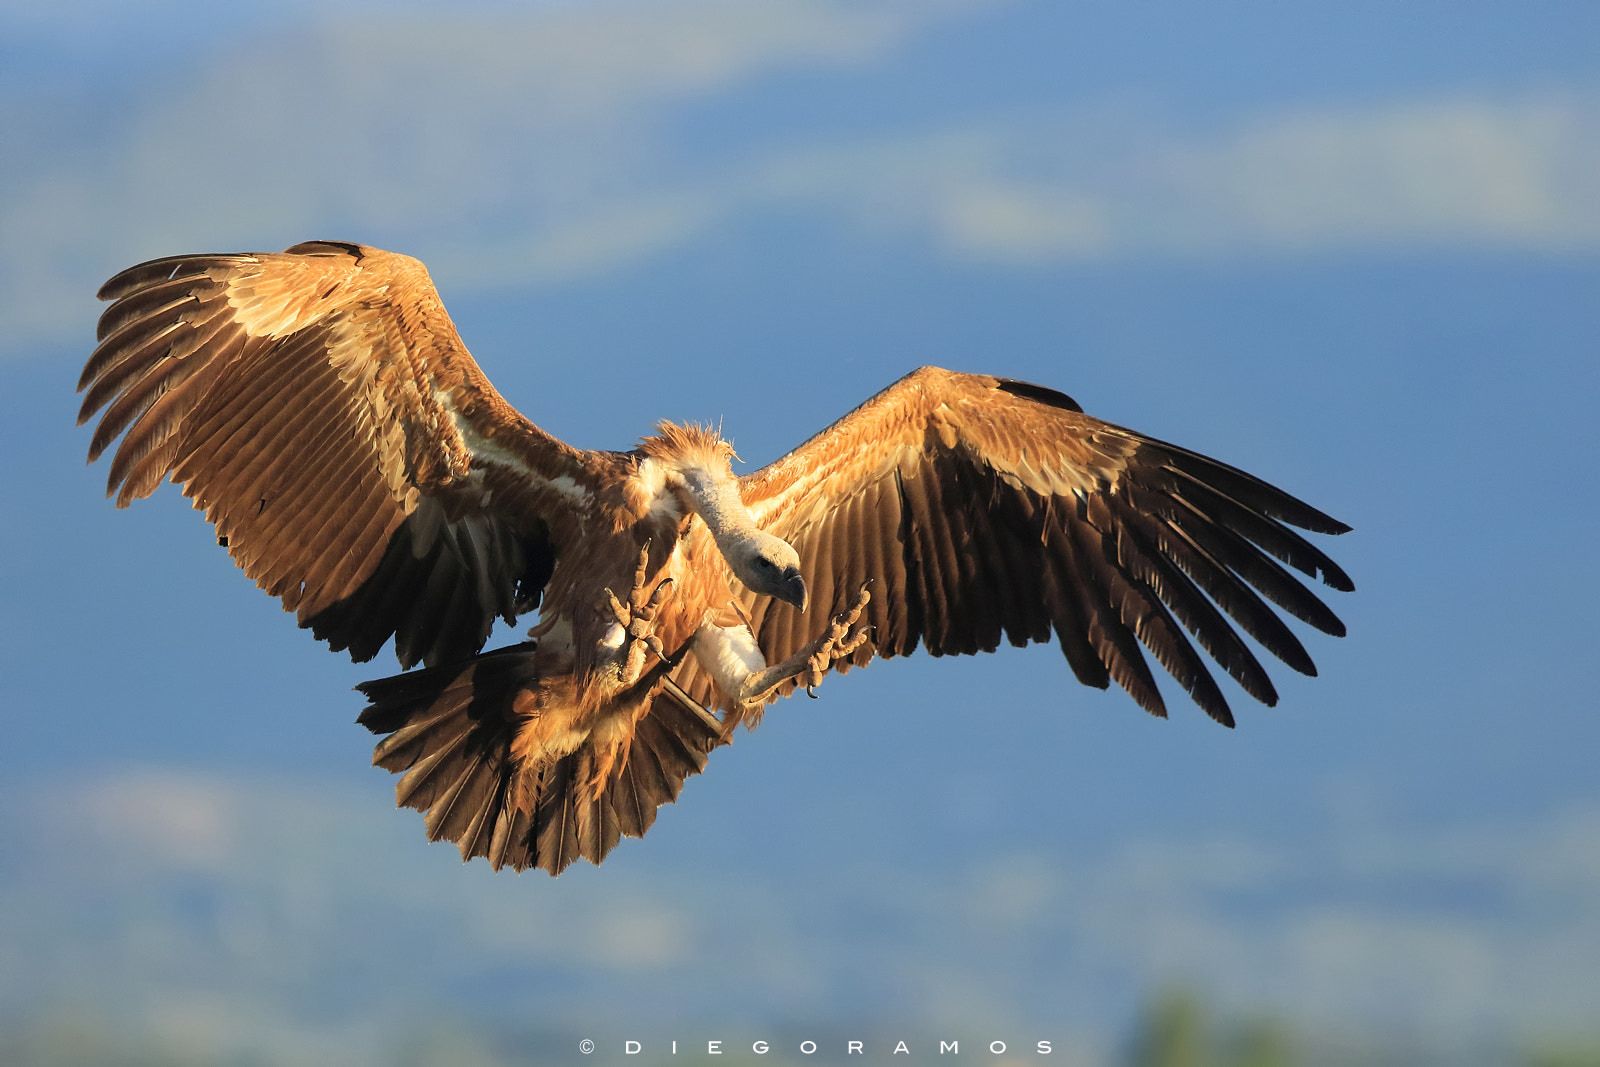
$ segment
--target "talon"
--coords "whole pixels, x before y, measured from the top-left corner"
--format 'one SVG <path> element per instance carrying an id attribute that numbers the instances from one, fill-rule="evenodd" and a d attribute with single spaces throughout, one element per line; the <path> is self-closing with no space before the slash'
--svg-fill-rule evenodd
<path id="1" fill-rule="evenodd" d="M 669 576 L 665 578 L 657 585 L 644 610 L 651 612 L 650 618 L 664 601 L 676 579 Z"/>

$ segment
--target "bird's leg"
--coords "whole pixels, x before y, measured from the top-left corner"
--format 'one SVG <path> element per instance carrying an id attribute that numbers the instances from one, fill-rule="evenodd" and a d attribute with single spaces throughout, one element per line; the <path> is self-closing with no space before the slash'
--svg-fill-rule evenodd
<path id="1" fill-rule="evenodd" d="M 647 592 L 649 542 L 642 546 L 631 589 L 626 600 L 620 600 L 608 587 L 605 591 L 608 609 L 621 630 L 622 638 L 617 654 L 617 687 L 595 713 L 589 739 L 594 748 L 586 788 L 590 801 L 599 799 L 612 775 L 627 762 L 627 748 L 636 722 L 662 678 L 677 666 L 689 648 L 689 641 L 669 656 L 655 630 L 655 622 L 674 582 L 669 576 Z M 653 652 L 657 661 L 648 672 L 643 669 L 647 652 Z"/>
<path id="2" fill-rule="evenodd" d="M 777 686 L 793 678 L 811 696 L 813 687 L 819 684 L 833 662 L 852 654 L 869 636 L 866 627 L 853 634 L 848 633 L 859 618 L 870 597 L 866 582 L 862 584 L 849 608 L 833 617 L 827 629 L 815 640 L 781 663 L 749 676 L 740 687 L 737 697 L 741 704 L 758 703 Z"/>
<path id="3" fill-rule="evenodd" d="M 619 655 L 619 668 L 622 681 L 628 683 L 637 678 L 643 668 L 646 651 L 652 652 L 661 660 L 667 659 L 662 643 L 655 632 L 654 623 L 674 581 L 671 577 L 663 578 L 648 595 L 645 590 L 649 546 L 648 541 L 641 550 L 632 588 L 626 602 L 619 600 L 609 588 L 605 590 L 609 609 L 624 633 Z"/>

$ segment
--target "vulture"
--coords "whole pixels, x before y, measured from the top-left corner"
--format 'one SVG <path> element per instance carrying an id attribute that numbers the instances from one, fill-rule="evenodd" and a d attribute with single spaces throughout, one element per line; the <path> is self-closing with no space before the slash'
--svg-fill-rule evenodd
<path id="1" fill-rule="evenodd" d="M 1213 720 L 1232 726 L 1233 716 L 1203 651 L 1253 698 L 1271 706 L 1278 694 L 1244 635 L 1300 673 L 1316 667 L 1279 611 L 1337 637 L 1344 625 L 1291 569 L 1341 591 L 1354 588 L 1346 573 L 1293 528 L 1336 535 L 1349 527 L 1274 486 L 1218 461 L 1090 416 L 1063 392 L 1017 380 L 924 367 L 903 377 L 776 462 L 744 476 L 732 472 L 733 447 L 711 428 L 663 422 L 629 451 L 581 451 L 542 431 L 501 397 L 468 353 L 420 261 L 358 244 L 310 241 L 276 254 L 197 254 L 152 260 L 120 272 L 103 286 L 97 345 L 80 378 L 80 425 L 102 411 L 87 454 L 91 463 L 121 437 L 109 466 L 108 492 L 122 508 L 170 477 L 205 515 L 236 564 L 333 650 L 367 662 L 390 640 L 403 673 L 358 686 L 368 703 L 358 720 L 380 738 L 372 762 L 398 775 L 397 803 L 423 812 L 429 839 L 455 841 L 464 859 L 557 874 L 579 857 L 598 864 L 624 835 L 640 836 L 740 723 L 753 727 L 767 703 L 882 656 L 969 654 L 1055 640 L 1078 682 L 1103 689 L 1113 681 L 1150 713 L 1166 715 L 1146 651 Z M 495 622 L 538 612 L 526 641 L 483 651 Z"/>

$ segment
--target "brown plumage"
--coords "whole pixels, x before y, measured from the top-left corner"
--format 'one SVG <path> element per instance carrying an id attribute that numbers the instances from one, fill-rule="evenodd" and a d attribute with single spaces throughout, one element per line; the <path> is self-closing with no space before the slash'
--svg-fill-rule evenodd
<path id="1" fill-rule="evenodd" d="M 82 373 L 80 424 L 104 409 L 89 448 L 91 462 L 118 439 L 107 488 L 123 507 L 170 477 L 205 513 L 235 561 L 319 638 L 364 662 L 391 639 L 404 673 L 360 686 L 370 704 L 359 720 L 381 736 L 373 762 L 398 774 L 397 801 L 424 812 L 428 834 L 499 865 L 559 871 L 579 856 L 598 863 L 623 835 L 640 836 L 741 720 L 752 725 L 766 702 L 878 656 L 967 654 L 1055 638 L 1078 680 L 1104 689 L 1113 680 L 1150 712 L 1166 713 L 1143 651 L 1148 650 L 1210 716 L 1231 726 L 1233 713 L 1193 640 L 1256 700 L 1275 703 L 1274 685 L 1238 630 L 1301 673 L 1316 673 L 1308 653 L 1271 605 L 1335 636 L 1343 625 L 1285 566 L 1347 591 L 1349 577 L 1291 527 L 1334 535 L 1348 527 L 1276 488 L 1219 462 L 1089 417 L 1063 393 L 1011 380 L 925 368 L 906 376 L 776 463 L 740 479 L 731 474 L 731 448 L 710 430 L 666 424 L 630 452 L 579 451 L 542 432 L 501 399 L 464 348 L 420 262 L 359 245 L 312 241 L 279 254 L 180 256 L 133 266 L 106 283 L 98 346 Z M 509 620 L 539 610 L 527 643 L 481 652 L 497 616 Z"/>

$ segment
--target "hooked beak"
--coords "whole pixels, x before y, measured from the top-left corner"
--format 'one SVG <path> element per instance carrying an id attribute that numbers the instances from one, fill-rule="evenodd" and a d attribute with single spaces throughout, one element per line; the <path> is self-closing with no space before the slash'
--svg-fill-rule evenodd
<path id="1" fill-rule="evenodd" d="M 782 576 L 782 590 L 777 594 L 778 598 L 804 612 L 809 602 L 807 586 L 798 567 L 791 566 L 785 570 Z"/>

